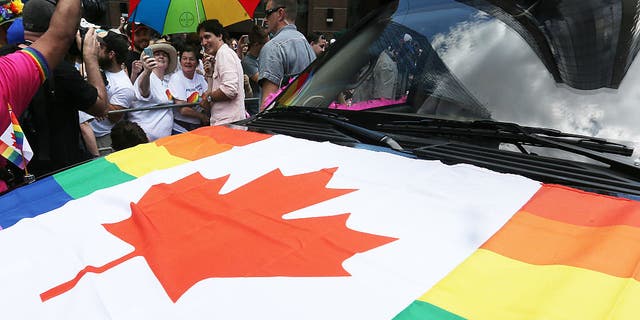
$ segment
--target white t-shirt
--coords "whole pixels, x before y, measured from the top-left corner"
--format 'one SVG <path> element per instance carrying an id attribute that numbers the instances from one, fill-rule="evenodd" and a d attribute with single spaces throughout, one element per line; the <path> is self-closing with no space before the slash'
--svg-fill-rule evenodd
<path id="1" fill-rule="evenodd" d="M 124 70 L 122 70 L 116 73 L 105 71 L 104 72 L 108 82 L 106 86 L 107 95 L 110 104 L 126 108 L 130 108 L 135 97 L 134 89 L 129 78 Z M 93 130 L 96 137 L 102 137 L 110 133 L 112 128 L 115 125 L 108 119 L 102 119 L 104 120 L 90 122 Z"/>
<path id="2" fill-rule="evenodd" d="M 79 119 L 79 124 L 81 124 L 85 122 L 95 122 L 95 117 L 82 111 L 78 111 Z"/>
<path id="3" fill-rule="evenodd" d="M 181 70 L 172 74 L 169 83 L 169 89 L 173 97 L 180 100 L 187 101 L 188 97 L 192 95 L 194 92 L 198 92 L 201 96 L 207 90 L 207 83 L 205 77 L 195 72 L 193 79 L 188 79 Z M 200 120 L 196 118 L 181 115 L 178 108 L 173 108 L 174 115 L 174 119 L 194 124 L 200 124 Z M 180 132 L 187 132 L 186 129 L 174 122 L 173 130 Z"/>
<path id="4" fill-rule="evenodd" d="M 129 120 L 138 124 L 144 131 L 150 141 L 171 135 L 173 124 L 173 112 L 171 108 L 165 108 L 167 109 L 150 110 L 134 112 L 130 112 L 128 115 Z M 150 95 L 146 98 L 142 97 L 140 90 L 140 81 L 142 77 L 138 77 L 134 84 L 136 99 L 133 103 L 133 108 L 140 108 L 154 106 L 160 104 L 166 104 L 171 103 L 166 93 L 168 86 L 170 75 L 165 75 L 163 79 L 158 78 L 153 72 L 150 76 Z"/>

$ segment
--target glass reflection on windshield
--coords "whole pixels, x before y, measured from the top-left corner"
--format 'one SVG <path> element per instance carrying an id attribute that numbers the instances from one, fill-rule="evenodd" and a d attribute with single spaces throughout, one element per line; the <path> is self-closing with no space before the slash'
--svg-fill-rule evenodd
<path id="1" fill-rule="evenodd" d="M 526 126 L 554 128 L 566 132 L 617 140 L 636 146 L 640 139 L 639 114 L 637 110 L 640 94 L 635 88 L 640 76 L 640 67 L 636 61 L 630 64 L 624 78 L 618 84 L 603 83 L 599 89 L 580 90 L 558 80 L 566 75 L 567 71 L 556 71 L 544 58 L 543 50 L 524 38 L 527 32 L 503 16 L 496 17 L 495 12 L 456 1 L 411 1 L 411 7 L 405 1 L 399 1 L 397 13 L 391 8 L 388 15 L 371 24 L 355 36 L 313 73 L 298 95 L 284 105 L 324 107 L 352 110 L 376 110 L 381 108 L 388 111 L 410 113 L 457 120 L 490 119 L 517 123 Z M 598 79 L 581 82 L 577 79 L 566 79 L 577 87 L 594 86 Z M 412 11 L 402 11 L 409 6 Z"/>

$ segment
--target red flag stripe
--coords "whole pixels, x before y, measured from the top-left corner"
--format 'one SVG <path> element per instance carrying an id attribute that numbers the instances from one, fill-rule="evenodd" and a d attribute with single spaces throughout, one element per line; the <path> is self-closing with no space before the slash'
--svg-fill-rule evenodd
<path id="1" fill-rule="evenodd" d="M 625 225 L 636 227 L 640 227 L 640 203 L 635 201 L 599 195 L 555 185 L 544 185 L 539 191 L 534 198 L 523 207 L 522 210 L 545 218 L 576 225 L 597 227 L 602 226 Z"/>

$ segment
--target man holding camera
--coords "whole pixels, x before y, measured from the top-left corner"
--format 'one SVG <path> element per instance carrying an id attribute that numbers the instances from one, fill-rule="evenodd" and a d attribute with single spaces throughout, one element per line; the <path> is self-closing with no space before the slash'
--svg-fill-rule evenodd
<path id="1" fill-rule="evenodd" d="M 100 45 L 98 57 L 99 64 L 103 71 L 107 80 L 106 91 L 107 89 L 108 105 L 109 110 L 120 110 L 130 108 L 135 97 L 135 91 L 129 77 L 123 68 L 123 64 L 128 52 L 128 40 L 124 35 L 111 31 L 100 30 L 97 34 Z M 110 114 L 106 119 L 94 121 L 90 123 L 96 138 L 97 146 L 100 151 L 100 155 L 105 155 L 112 152 L 111 130 L 115 124 L 123 118 L 123 113 Z"/>
<path id="2" fill-rule="evenodd" d="M 22 48 L 16 52 L 0 57 L 0 127 L 3 131 L 10 123 L 8 111 L 8 105 L 12 105 L 15 115 L 20 116 L 27 107 L 32 97 L 50 75 L 50 69 L 56 67 L 67 51 L 73 40 L 82 11 L 80 0 L 59 0 L 50 20 L 49 29 L 40 36 L 31 46 Z M 8 188 L 5 182 L 0 176 L 0 193 Z M 7 172 L 4 168 L 6 161 L 0 156 L 0 171 Z"/>
<path id="3" fill-rule="evenodd" d="M 38 176 L 58 170 L 85 160 L 89 157 L 81 144 L 78 111 L 84 111 L 96 117 L 105 117 L 107 110 L 107 95 L 104 81 L 100 72 L 98 61 L 99 43 L 94 29 L 89 29 L 84 37 L 76 36 L 77 48 L 81 48 L 81 56 L 84 62 L 87 79 L 83 79 L 72 60 L 74 50 L 68 48 L 67 59 L 62 60 L 53 70 L 47 82 L 42 86 L 46 94 L 38 101 L 32 100 L 22 123 L 26 135 L 34 151 L 34 157 L 28 166 L 30 172 Z M 50 27 L 56 4 L 54 0 L 31 0 L 24 5 L 23 14 L 24 33 L 27 44 L 37 43 Z"/>

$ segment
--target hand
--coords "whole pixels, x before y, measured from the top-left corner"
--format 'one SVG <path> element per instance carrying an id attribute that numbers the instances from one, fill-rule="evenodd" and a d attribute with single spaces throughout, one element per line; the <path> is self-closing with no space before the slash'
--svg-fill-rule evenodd
<path id="1" fill-rule="evenodd" d="M 209 110 L 211 107 L 211 103 L 209 97 L 212 95 L 211 91 L 205 91 L 207 92 L 203 93 L 202 98 L 199 103 L 200 106 L 205 110 Z"/>
<path id="2" fill-rule="evenodd" d="M 155 58 L 151 57 L 148 56 L 143 53 L 141 56 L 143 67 L 145 71 L 151 71 L 156 68 L 157 64 Z"/>
<path id="3" fill-rule="evenodd" d="M 136 75 L 141 73 L 143 69 L 143 62 L 140 60 L 136 60 L 132 62 L 132 68 L 131 73 Z"/>
<path id="4" fill-rule="evenodd" d="M 119 24 L 118 29 L 122 34 L 126 34 L 125 33 L 124 27 L 126 23 L 126 20 L 122 15 L 119 20 Z"/>
<path id="5" fill-rule="evenodd" d="M 82 38 L 80 32 L 81 31 L 76 31 L 75 42 L 75 44 L 79 52 L 82 52 Z"/>
<path id="6" fill-rule="evenodd" d="M 205 114 L 201 114 L 200 119 L 201 124 L 205 125 L 209 125 L 210 123 L 210 117 Z"/>
<path id="7" fill-rule="evenodd" d="M 214 70 L 215 61 L 215 57 L 210 55 L 206 55 L 203 59 L 203 65 L 205 73 L 205 77 L 212 77 Z"/>
<path id="8" fill-rule="evenodd" d="M 98 107 L 98 104 L 95 105 L 90 107 L 86 112 L 94 116 L 94 117 L 96 121 L 101 121 L 108 118 L 108 112 L 109 110 L 108 105 L 106 108 L 102 108 Z"/>
<path id="9" fill-rule="evenodd" d="M 96 33 L 94 28 L 89 28 L 85 36 L 83 44 L 83 59 L 86 61 L 90 59 L 94 59 L 97 60 L 100 44 L 97 39 Z"/>

